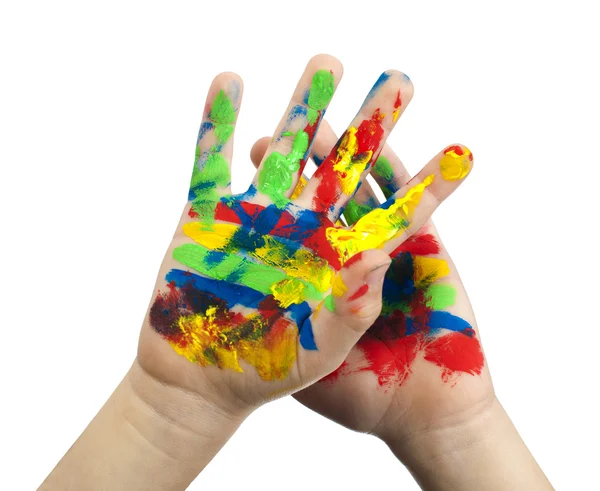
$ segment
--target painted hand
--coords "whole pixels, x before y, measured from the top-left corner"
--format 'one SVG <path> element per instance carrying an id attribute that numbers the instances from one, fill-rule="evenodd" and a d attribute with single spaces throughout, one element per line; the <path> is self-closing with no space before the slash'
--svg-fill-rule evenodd
<path id="1" fill-rule="evenodd" d="M 383 307 L 380 316 L 361 338 L 338 369 L 317 383 L 295 394 L 299 401 L 323 415 L 355 430 L 374 433 L 385 440 L 406 441 L 406 454 L 424 432 L 459 424 L 483 410 L 495 396 L 478 338 L 474 315 L 456 269 L 442 243 L 432 222 L 428 221 L 411 237 L 398 246 L 391 254 L 392 263 L 386 274 L 383 287 Z M 412 180 L 397 155 L 386 144 L 370 172 L 387 198 L 421 180 L 422 173 Z M 472 155 L 465 147 L 450 145 L 435 157 L 429 165 L 439 165 L 448 180 L 462 179 L 471 166 Z M 344 211 L 345 220 L 352 225 L 378 207 L 378 199 L 368 182 L 364 182 Z M 313 149 L 313 159 L 318 166 L 322 163 L 337 139 L 328 123 L 323 121 Z M 268 144 L 268 137 L 256 142 L 251 154 L 254 165 L 258 164 Z M 365 304 L 358 299 L 353 306 L 359 311 Z"/>
<path id="2" fill-rule="evenodd" d="M 254 407 L 274 396 L 296 391 L 335 370 L 380 312 L 383 277 L 390 263 L 389 255 L 426 221 L 439 203 L 456 189 L 470 169 L 470 162 L 460 157 L 449 163 L 450 175 L 438 159 L 428 164 L 414 180 L 347 228 L 337 221 L 342 209 L 354 194 L 376 160 L 390 131 L 412 97 L 412 85 L 407 76 L 395 71 L 385 72 L 372 88 L 351 124 L 305 187 L 296 187 L 324 113 L 341 77 L 342 68 L 338 60 L 321 54 L 309 62 L 275 135 L 264 152 L 252 185 L 241 195 L 230 195 L 230 161 L 234 128 L 241 99 L 241 80 L 235 74 L 221 74 L 212 84 L 199 134 L 188 204 L 158 277 L 157 293 L 146 317 L 140 343 L 139 362 L 150 374 L 168 383 L 205 394 L 210 386 L 220 398 Z M 458 177 L 454 174 L 457 163 L 464 165 Z"/>

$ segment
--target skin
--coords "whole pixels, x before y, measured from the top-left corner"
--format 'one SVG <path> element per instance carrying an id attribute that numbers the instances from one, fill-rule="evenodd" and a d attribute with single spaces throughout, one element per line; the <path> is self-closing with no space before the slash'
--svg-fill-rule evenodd
<path id="1" fill-rule="evenodd" d="M 386 139 L 413 94 L 410 79 L 398 71 L 387 71 L 373 88 L 348 129 L 343 148 L 335 146 L 315 177 L 290 201 L 331 94 L 341 77 L 341 63 L 331 56 L 319 55 L 310 60 L 247 193 L 232 197 L 229 180 L 234 128 L 241 97 L 241 79 L 229 72 L 216 77 L 210 89 L 199 135 L 189 196 L 174 237 L 158 275 L 154 298 L 142 327 L 137 358 L 122 383 L 40 489 L 184 489 L 205 466 L 249 414 L 265 402 L 298 391 L 335 370 L 381 310 L 382 281 L 390 262 L 389 254 L 427 220 L 436 207 L 460 185 L 462 179 L 448 183 L 441 177 L 440 152 L 423 170 L 419 183 L 427 179 L 427 193 L 402 190 L 392 199 L 410 203 L 391 217 L 385 209 L 372 219 L 375 226 L 363 244 L 355 236 L 343 241 L 354 252 L 362 251 L 360 258 L 350 258 L 338 239 L 353 231 L 338 223 L 339 214 L 375 162 Z M 276 188 L 261 186 L 261 174 L 277 169 L 279 184 Z M 273 155 L 290 157 L 280 165 L 273 165 Z M 405 105 L 396 104 L 400 92 Z M 308 262 L 311 275 L 301 269 Z M 361 306 L 361 315 L 356 315 L 357 301 Z"/>

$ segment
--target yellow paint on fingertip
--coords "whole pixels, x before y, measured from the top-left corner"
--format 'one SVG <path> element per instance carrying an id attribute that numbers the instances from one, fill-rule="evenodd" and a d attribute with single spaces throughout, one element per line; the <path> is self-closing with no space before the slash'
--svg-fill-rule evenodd
<path id="1" fill-rule="evenodd" d="M 467 147 L 462 147 L 457 145 L 453 145 L 445 149 L 443 155 L 440 160 L 440 169 L 443 179 L 449 181 L 453 181 L 460 180 L 467 176 L 472 167 L 473 155 Z"/>
<path id="2" fill-rule="evenodd" d="M 355 254 L 365 250 L 384 247 L 385 243 L 394 238 L 411 225 L 412 218 L 426 188 L 434 182 L 434 174 L 428 176 L 420 183 L 410 188 L 402 198 L 398 198 L 386 208 L 377 208 L 365 215 L 349 230 L 332 227 L 327 228 L 326 235 L 329 242 L 338 253 L 342 264 Z"/>

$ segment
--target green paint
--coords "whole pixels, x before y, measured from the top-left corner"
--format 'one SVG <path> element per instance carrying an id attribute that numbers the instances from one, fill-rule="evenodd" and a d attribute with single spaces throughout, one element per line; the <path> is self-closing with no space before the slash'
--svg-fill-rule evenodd
<path id="1" fill-rule="evenodd" d="M 380 155 L 376 162 L 374 166 L 373 171 L 377 176 L 384 180 L 388 182 L 392 180 L 394 176 L 394 172 L 392 167 L 388 159 L 384 156 Z M 394 193 L 386 186 L 381 188 L 386 199 L 389 199 Z"/>
<path id="2" fill-rule="evenodd" d="M 333 74 L 329 71 L 325 70 L 319 70 L 314 74 L 311 85 L 307 105 L 308 105 L 307 118 L 309 124 L 314 124 L 318 117 L 318 112 L 323 110 L 329 103 L 335 91 L 335 83 Z"/>
<path id="3" fill-rule="evenodd" d="M 231 178 L 228 162 L 220 153 L 209 153 L 204 166 L 200 169 L 197 162 L 200 157 L 200 150 L 197 149 L 196 163 L 194 164 L 190 188 L 195 192 L 195 196 L 192 202 L 192 208 L 199 216 L 202 222 L 208 225 L 214 223 L 214 208 L 220 197 L 216 189 L 217 186 L 221 187 L 226 185 L 230 182 Z"/>
<path id="4" fill-rule="evenodd" d="M 297 173 L 300 167 L 300 162 L 304 157 L 308 149 L 309 139 L 307 132 L 300 130 L 295 136 L 290 153 L 288 155 L 284 155 L 276 151 L 272 152 L 264 162 L 258 178 L 258 190 L 262 193 L 270 197 L 274 204 L 279 208 L 283 208 L 289 201 L 285 194 L 291 187 L 294 180 L 294 174 Z"/>
<path id="5" fill-rule="evenodd" d="M 334 296 L 330 294 L 325 298 L 324 303 L 325 308 L 331 312 L 335 312 L 335 301 Z"/>
<path id="6" fill-rule="evenodd" d="M 352 225 L 369 212 L 374 208 L 366 204 L 359 204 L 354 200 L 348 201 L 348 203 L 343 213 L 348 225 Z"/>
<path id="7" fill-rule="evenodd" d="M 455 304 L 456 298 L 456 290 L 452 285 L 444 284 L 432 284 L 425 292 L 427 306 L 433 310 L 443 310 Z"/>
<path id="8" fill-rule="evenodd" d="M 220 196 L 216 188 L 228 185 L 231 179 L 229 164 L 220 152 L 223 146 L 230 138 L 233 133 L 236 116 L 235 106 L 225 92 L 221 90 L 215 97 L 210 109 L 209 116 L 217 143 L 211 147 L 204 163 L 201 168 L 202 151 L 199 145 L 196 150 L 196 156 L 190 185 L 190 189 L 193 194 L 192 203 L 192 209 L 198 214 L 201 221 L 208 225 L 214 223 L 214 210 Z"/>
<path id="9" fill-rule="evenodd" d="M 219 144 L 222 145 L 226 143 L 232 135 L 234 127 L 233 123 L 235 122 L 236 116 L 236 112 L 232 102 L 222 89 L 216 96 L 211 106 L 209 117 L 214 126 L 214 130 L 215 136 Z"/>
<path id="10" fill-rule="evenodd" d="M 253 262 L 239 255 L 229 254 L 223 254 L 222 259 L 214 262 L 214 251 L 198 244 L 188 244 L 179 246 L 173 250 L 173 259 L 211 278 L 247 286 L 267 295 L 272 293 L 271 287 L 282 280 L 295 281 L 303 284 L 306 298 L 316 300 L 322 299 L 322 294 L 317 291 L 315 287 L 300 279 L 292 279 L 282 270 L 262 264 Z"/>
<path id="11" fill-rule="evenodd" d="M 374 172 L 379 176 L 384 179 L 389 181 L 393 178 L 394 174 L 392 167 L 388 159 L 384 156 L 380 155 L 377 160 L 374 166 Z"/>

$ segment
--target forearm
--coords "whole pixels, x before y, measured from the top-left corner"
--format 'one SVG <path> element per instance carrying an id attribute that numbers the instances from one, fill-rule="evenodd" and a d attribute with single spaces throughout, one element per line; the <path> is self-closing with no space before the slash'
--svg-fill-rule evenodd
<path id="1" fill-rule="evenodd" d="M 392 450 L 407 466 L 422 488 L 426 491 L 504 491 L 513 490 L 542 491 L 553 489 L 551 485 L 527 448 L 504 410 L 498 401 L 494 400 L 490 408 L 468 423 L 449 428 L 435 430 L 427 433 L 414 445 L 408 445 L 415 451 L 407 452 L 406 442 L 388 442 Z"/>
<path id="2" fill-rule="evenodd" d="M 232 416 L 213 404 L 198 400 L 198 396 L 161 383 L 146 374 L 136 361 L 110 398 L 42 485 L 41 491 L 126 489 L 130 491 L 141 490 L 184 490 L 210 461 L 240 425 L 245 415 Z"/>

